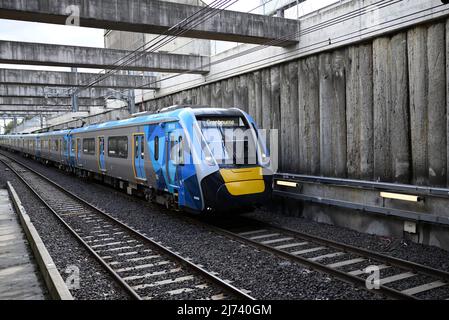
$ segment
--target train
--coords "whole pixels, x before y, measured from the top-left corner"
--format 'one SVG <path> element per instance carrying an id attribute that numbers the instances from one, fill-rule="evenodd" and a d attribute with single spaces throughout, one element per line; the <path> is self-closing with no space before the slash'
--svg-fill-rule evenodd
<path id="1" fill-rule="evenodd" d="M 106 122 L 70 129 L 31 134 L 0 135 L 0 147 L 26 156 L 47 164 L 51 164 L 84 178 L 100 180 L 117 188 L 125 190 L 130 194 L 136 193 L 167 208 L 199 214 L 247 211 L 262 205 L 270 198 L 272 186 L 269 151 L 253 118 L 245 112 L 237 108 L 222 109 L 209 107 L 176 105 L 161 110 L 156 113 L 140 114 L 128 119 Z"/>

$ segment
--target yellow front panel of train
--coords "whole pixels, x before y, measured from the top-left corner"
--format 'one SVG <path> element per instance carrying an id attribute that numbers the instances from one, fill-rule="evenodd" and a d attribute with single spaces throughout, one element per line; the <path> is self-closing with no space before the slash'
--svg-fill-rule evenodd
<path id="1" fill-rule="evenodd" d="M 265 183 L 263 179 L 263 172 L 261 167 L 254 167 L 256 168 L 233 169 L 225 169 L 219 170 L 222 176 L 225 183 L 227 189 L 230 194 L 234 196 L 238 196 L 261 193 L 265 191 Z"/>

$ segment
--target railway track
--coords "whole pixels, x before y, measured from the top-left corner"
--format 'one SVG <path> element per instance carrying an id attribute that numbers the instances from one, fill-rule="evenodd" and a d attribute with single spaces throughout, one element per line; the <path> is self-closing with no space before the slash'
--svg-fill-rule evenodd
<path id="1" fill-rule="evenodd" d="M 417 300 L 428 299 L 449 300 L 449 273 L 423 265 L 400 259 L 387 255 L 334 241 L 303 233 L 293 230 L 272 225 L 258 220 L 243 217 L 236 221 L 217 225 L 215 222 L 207 222 L 209 228 L 216 232 L 220 233 L 240 242 L 325 273 L 365 289 L 377 292 L 395 299 L 408 299 Z M 374 272 L 378 272 L 378 279 L 370 278 L 369 284 L 376 284 L 371 280 L 378 280 L 379 287 L 369 289 L 367 285 L 367 279 Z"/>
<path id="2" fill-rule="evenodd" d="M 0 152 L 0 159 L 45 205 L 78 240 L 89 251 L 132 298 L 140 300 L 161 299 L 192 299 L 217 300 L 234 299 L 255 300 L 251 296 L 222 279 L 151 239 L 137 230 L 130 227 L 98 208 L 92 205 L 26 165 Z"/>
<path id="3" fill-rule="evenodd" d="M 242 217 L 219 223 L 215 220 L 199 219 L 175 213 L 171 213 L 176 217 L 198 225 L 237 241 L 288 260 L 330 275 L 368 290 L 366 278 L 370 275 L 365 272 L 367 267 L 371 267 L 379 271 L 380 286 L 374 292 L 396 299 L 449 299 L 449 273 L 423 265 L 395 258 L 391 256 L 299 232 L 291 229 L 278 227 L 261 221 Z M 122 194 L 134 200 L 137 198 Z M 143 204 L 147 203 L 142 199 Z"/>

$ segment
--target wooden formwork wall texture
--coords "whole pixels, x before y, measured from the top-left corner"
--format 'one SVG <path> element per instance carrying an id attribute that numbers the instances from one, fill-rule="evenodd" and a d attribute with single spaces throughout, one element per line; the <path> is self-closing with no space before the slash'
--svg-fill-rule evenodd
<path id="1" fill-rule="evenodd" d="M 440 21 L 431 24 L 423 25 L 331 52 L 326 52 L 184 91 L 148 102 L 146 108 L 150 110 L 181 103 L 209 105 L 216 107 L 239 107 L 251 114 L 260 126 L 266 129 L 278 128 L 280 137 L 280 171 L 295 173 L 445 187 L 449 186 L 448 173 L 448 147 L 449 37 L 449 23 Z"/>

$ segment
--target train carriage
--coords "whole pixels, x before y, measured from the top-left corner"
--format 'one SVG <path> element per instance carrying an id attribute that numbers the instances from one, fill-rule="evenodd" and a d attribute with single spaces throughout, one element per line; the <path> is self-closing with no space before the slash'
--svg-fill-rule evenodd
<path id="1" fill-rule="evenodd" d="M 143 115 L 129 119 L 102 123 L 75 129 L 28 135 L 13 135 L 1 136 L 1 146 L 32 156 L 41 161 L 54 163 L 81 176 L 95 177 L 127 190 L 145 194 L 147 198 L 166 206 L 193 212 L 231 211 L 237 208 L 246 208 L 261 204 L 268 198 L 271 188 L 271 173 L 269 169 L 269 157 L 265 144 L 261 141 L 257 127 L 253 119 L 246 113 L 238 109 L 193 108 L 184 106 L 173 106 L 155 114 Z"/>

